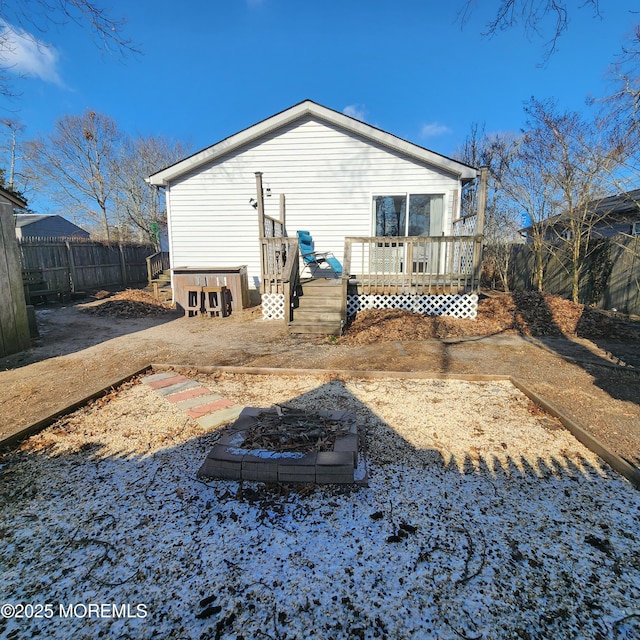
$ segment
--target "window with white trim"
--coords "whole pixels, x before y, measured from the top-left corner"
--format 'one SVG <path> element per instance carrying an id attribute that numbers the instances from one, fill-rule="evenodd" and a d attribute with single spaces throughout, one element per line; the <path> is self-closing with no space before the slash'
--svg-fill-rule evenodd
<path id="1" fill-rule="evenodd" d="M 631 230 L 631 234 L 634 235 L 640 235 L 640 221 L 636 221 L 632 223 Z"/>
<path id="2" fill-rule="evenodd" d="M 444 232 L 444 194 L 400 194 L 396 195 L 373 195 L 373 233 L 378 237 L 395 237 L 399 236 L 428 237 L 441 236 Z M 425 272 L 430 268 L 436 268 L 437 246 L 426 242 L 412 244 L 412 253 L 407 253 L 409 249 L 404 242 L 378 242 L 370 254 L 371 268 L 380 271 L 392 273 L 404 273 L 407 269 L 407 264 L 410 258 L 410 268 L 417 272 Z"/>
<path id="3" fill-rule="evenodd" d="M 399 194 L 397 195 L 379 195 L 373 196 L 374 219 L 374 235 L 379 236 L 441 236 L 444 230 L 443 225 L 444 195 L 440 194 Z"/>

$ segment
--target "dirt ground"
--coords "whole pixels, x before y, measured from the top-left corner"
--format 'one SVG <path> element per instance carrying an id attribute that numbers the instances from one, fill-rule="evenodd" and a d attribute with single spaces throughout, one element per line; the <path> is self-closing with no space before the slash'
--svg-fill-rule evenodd
<path id="1" fill-rule="evenodd" d="M 29 351 L 0 359 L 0 440 L 152 363 L 173 364 L 181 367 L 226 365 L 312 369 L 412 371 L 454 374 L 502 374 L 516 376 L 618 454 L 640 468 L 640 322 L 571 304 L 556 297 L 533 294 L 497 295 L 482 297 L 477 321 L 426 317 L 402 311 L 372 311 L 360 313 L 340 339 L 291 337 L 281 322 L 262 320 L 259 307 L 235 312 L 228 318 L 187 318 L 158 304 L 141 291 L 131 290 L 114 295 L 103 292 L 81 302 L 38 306 L 36 312 L 40 336 Z"/>

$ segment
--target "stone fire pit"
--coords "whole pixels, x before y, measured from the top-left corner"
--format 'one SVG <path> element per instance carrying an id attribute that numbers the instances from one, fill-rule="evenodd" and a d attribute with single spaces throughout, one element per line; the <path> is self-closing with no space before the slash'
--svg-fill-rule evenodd
<path id="1" fill-rule="evenodd" d="M 350 484 L 356 481 L 355 475 L 358 462 L 358 437 L 355 413 L 343 411 L 324 411 L 310 412 L 277 406 L 270 408 L 247 407 L 243 409 L 236 421 L 229 427 L 209 453 L 198 473 L 199 477 L 266 482 L 296 482 L 326 484 Z"/>

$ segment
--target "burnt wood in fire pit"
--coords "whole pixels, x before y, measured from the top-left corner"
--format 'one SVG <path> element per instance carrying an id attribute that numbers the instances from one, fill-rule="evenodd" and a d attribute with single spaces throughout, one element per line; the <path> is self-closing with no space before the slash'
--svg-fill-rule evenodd
<path id="1" fill-rule="evenodd" d="M 283 406 L 269 408 L 246 407 L 235 422 L 230 426 L 210 452 L 198 473 L 198 476 L 239 480 L 276 482 L 353 483 L 358 456 L 358 438 L 355 414 L 344 411 L 305 411 Z"/>

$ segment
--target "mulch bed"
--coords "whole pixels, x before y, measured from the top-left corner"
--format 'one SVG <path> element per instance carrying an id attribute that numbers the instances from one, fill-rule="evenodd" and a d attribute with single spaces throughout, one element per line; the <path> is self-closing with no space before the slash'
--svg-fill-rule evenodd
<path id="1" fill-rule="evenodd" d="M 480 299 L 478 309 L 478 315 L 475 320 L 438 316 L 430 316 L 399 309 L 387 310 L 370 310 L 359 312 L 340 339 L 343 344 L 369 344 L 383 341 L 439 339 L 510 333 L 536 337 L 547 336 L 560 336 L 590 338 L 602 337 L 640 340 L 640 322 L 624 321 L 598 309 L 574 303 L 555 295 L 532 292 L 518 292 L 510 294 L 500 294 Z"/>
<path id="2" fill-rule="evenodd" d="M 82 310 L 93 315 L 124 318 L 151 317 L 163 316 L 175 313 L 174 309 L 168 304 L 159 301 L 151 294 L 139 289 L 129 289 L 117 293 L 105 299 L 104 292 L 99 292 L 94 297 L 105 300 L 100 303 L 84 307 Z"/>
<path id="3" fill-rule="evenodd" d="M 626 320 L 595 308 L 577 304 L 555 295 L 532 292 L 516 292 L 481 297 L 478 307 L 478 315 L 475 320 L 425 315 L 399 309 L 376 309 L 359 312 L 349 325 L 345 333 L 339 340 L 343 344 L 368 344 L 385 341 L 440 339 L 511 333 L 534 337 L 553 336 L 579 337 L 588 339 L 603 338 L 640 341 L 640 322 Z M 129 289 L 112 295 L 100 291 L 95 297 L 103 301 L 85 306 L 83 310 L 94 315 L 119 318 L 160 317 L 176 313 L 170 304 L 156 300 L 151 293 L 138 289 Z"/>

